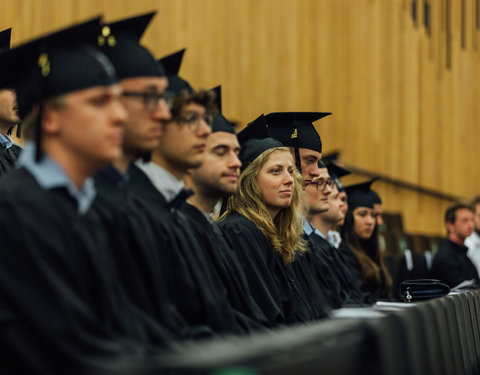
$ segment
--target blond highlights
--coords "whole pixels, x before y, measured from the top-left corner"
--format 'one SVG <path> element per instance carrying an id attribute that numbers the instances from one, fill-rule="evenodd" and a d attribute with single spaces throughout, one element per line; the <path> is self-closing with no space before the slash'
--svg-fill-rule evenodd
<path id="1" fill-rule="evenodd" d="M 265 204 L 264 199 L 260 191 L 257 180 L 259 172 L 263 166 L 269 159 L 272 154 L 276 152 L 289 152 L 288 148 L 282 147 L 275 147 L 264 152 L 251 163 L 248 166 L 241 174 L 238 182 L 236 191 L 230 198 L 227 205 L 227 210 L 221 219 L 228 215 L 229 212 L 235 211 L 252 221 L 267 238 L 272 248 L 280 254 L 285 264 L 293 261 L 297 252 L 305 252 L 307 248 L 305 240 L 302 237 L 303 229 L 300 217 L 298 211 L 298 207 L 301 201 L 302 185 L 301 175 L 295 170 L 293 174 L 294 180 L 292 199 L 290 206 L 280 210 L 273 220 Z"/>
<path id="2" fill-rule="evenodd" d="M 39 117 L 39 106 L 35 105 L 31 111 L 26 115 L 22 123 L 22 131 L 23 137 L 27 140 L 36 141 L 36 128 Z M 42 106 L 49 106 L 53 109 L 62 109 L 65 105 L 65 95 L 58 95 L 60 96 L 53 97 L 44 101 Z"/>

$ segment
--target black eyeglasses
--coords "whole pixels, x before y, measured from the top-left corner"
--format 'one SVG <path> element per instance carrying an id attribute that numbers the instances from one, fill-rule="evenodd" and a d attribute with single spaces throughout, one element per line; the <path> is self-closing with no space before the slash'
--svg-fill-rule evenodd
<path id="1" fill-rule="evenodd" d="M 329 178 L 320 178 L 318 179 L 313 181 L 308 185 L 315 185 L 317 190 L 319 191 L 323 191 L 328 185 L 331 189 L 333 187 L 335 183 L 333 179 Z"/>
<path id="2" fill-rule="evenodd" d="M 183 115 L 176 116 L 174 117 L 174 121 L 184 124 L 189 130 L 196 131 L 198 130 L 201 120 L 203 120 L 207 125 L 211 127 L 213 120 L 213 116 L 209 115 L 205 115 L 203 116 L 195 112 L 191 112 Z"/>
<path id="3" fill-rule="evenodd" d="M 149 92 L 124 91 L 122 94 L 123 97 L 128 97 L 137 98 L 141 99 L 146 110 L 151 112 L 155 111 L 158 107 L 161 100 L 165 100 L 166 104 L 170 110 L 172 107 L 174 96 L 172 93 L 166 92 L 161 94 L 157 93 Z"/>

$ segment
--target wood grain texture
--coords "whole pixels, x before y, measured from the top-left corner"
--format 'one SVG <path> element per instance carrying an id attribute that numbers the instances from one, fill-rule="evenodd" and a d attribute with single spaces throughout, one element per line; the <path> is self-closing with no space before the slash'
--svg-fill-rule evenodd
<path id="1" fill-rule="evenodd" d="M 466 0 L 466 16 L 462 25 L 462 1 L 450 0 L 449 13 L 446 0 L 430 0 L 430 33 L 425 27 L 423 1 L 417 1 L 417 22 L 411 18 L 411 0 L 141 0 L 3 0 L 0 15 L 0 29 L 13 27 L 13 43 L 17 44 L 38 35 L 101 13 L 109 21 L 155 9 L 159 12 L 142 40 L 158 57 L 188 47 L 181 73 L 196 87 L 209 88 L 222 83 L 224 114 L 244 125 L 261 113 L 276 111 L 332 111 L 333 115 L 317 122 L 316 126 L 322 137 L 326 150 L 340 149 L 344 162 L 447 193 L 469 197 L 479 192 L 480 170 L 477 154 L 480 132 L 478 125 L 480 98 L 479 30 L 476 26 L 477 1 Z M 406 230 L 417 233 L 443 234 L 443 215 L 447 202 L 378 182 L 375 187 L 384 199 L 386 210 L 403 212 Z M 447 68 L 448 41 L 450 41 L 451 67 Z M 464 26 L 465 47 L 460 46 Z"/>

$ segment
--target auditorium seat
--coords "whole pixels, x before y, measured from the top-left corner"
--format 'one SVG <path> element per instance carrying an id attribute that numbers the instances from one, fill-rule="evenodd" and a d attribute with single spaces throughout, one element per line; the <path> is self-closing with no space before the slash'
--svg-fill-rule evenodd
<path id="1" fill-rule="evenodd" d="M 378 350 L 371 328 L 359 319 L 331 319 L 311 324 L 279 329 L 243 337 L 232 337 L 200 342 L 179 344 L 173 353 L 163 355 L 161 359 L 163 366 L 152 374 L 162 373 L 187 374 L 210 374 L 214 371 L 225 372 L 243 369 L 248 373 L 275 374 L 315 374 L 319 373 L 345 375 L 354 373 L 363 375 L 380 374 Z"/>
<path id="2" fill-rule="evenodd" d="M 441 333 L 438 328 L 439 324 L 437 315 L 430 303 L 419 303 L 417 308 L 422 317 L 423 323 L 423 329 L 425 333 L 427 346 L 426 346 L 430 371 L 429 374 L 436 375 L 444 375 L 449 372 L 448 367 L 450 367 L 451 362 L 450 355 L 445 356 L 442 346 L 442 338 Z"/>
<path id="3" fill-rule="evenodd" d="M 443 358 L 443 364 L 444 368 L 443 373 L 446 375 L 452 374 L 450 375 L 464 374 L 463 362 L 462 361 L 462 356 L 459 345 L 454 343 L 458 343 L 458 330 L 451 331 L 449 327 L 449 323 L 445 298 L 437 298 L 428 302 L 431 306 L 436 315 L 437 321 L 436 329 L 438 330 L 441 349 L 441 355 Z"/>
<path id="4" fill-rule="evenodd" d="M 453 300 L 453 310 L 456 317 L 457 328 L 459 333 L 460 342 L 460 346 L 462 353 L 465 371 L 466 374 L 479 374 L 474 370 L 478 367 L 476 363 L 474 342 L 471 330 L 472 328 L 470 323 L 469 325 L 469 316 L 467 319 L 466 309 L 464 305 L 464 300 L 459 296 L 462 294 L 451 294 L 445 298 Z M 455 330 L 455 327 L 451 328 Z"/>

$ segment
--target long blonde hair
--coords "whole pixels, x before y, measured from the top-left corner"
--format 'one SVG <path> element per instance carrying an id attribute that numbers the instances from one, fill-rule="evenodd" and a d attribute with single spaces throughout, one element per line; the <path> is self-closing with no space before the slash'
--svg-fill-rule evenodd
<path id="1" fill-rule="evenodd" d="M 281 255 L 284 263 L 288 263 L 294 260 L 296 252 L 303 252 L 307 250 L 306 243 L 302 237 L 303 229 L 298 211 L 298 207 L 301 200 L 301 191 L 302 182 L 300 174 L 295 170 L 293 174 L 294 180 L 292 199 L 290 206 L 281 209 L 273 220 L 266 206 L 258 185 L 257 179 L 259 171 L 274 152 L 288 152 L 290 156 L 289 148 L 283 147 L 277 147 L 265 151 L 252 162 L 248 166 L 241 174 L 238 182 L 236 191 L 230 198 L 227 205 L 227 210 L 220 220 L 226 217 L 230 212 L 235 211 L 252 221 L 258 228 L 268 239 L 271 246 L 275 250 Z"/>

